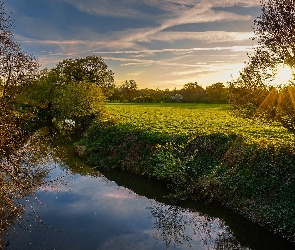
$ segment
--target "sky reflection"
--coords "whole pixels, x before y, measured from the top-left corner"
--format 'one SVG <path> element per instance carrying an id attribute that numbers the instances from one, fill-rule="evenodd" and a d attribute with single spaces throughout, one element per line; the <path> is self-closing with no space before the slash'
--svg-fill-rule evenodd
<path id="1" fill-rule="evenodd" d="M 127 188 L 119 186 L 114 182 L 102 177 L 83 176 L 68 172 L 64 178 L 67 185 L 60 185 L 59 190 L 51 189 L 41 190 L 37 192 L 38 201 L 32 199 L 31 203 L 42 222 L 34 223 L 30 217 L 32 210 L 28 209 L 25 219 L 27 221 L 29 230 L 23 231 L 19 228 L 14 227 L 17 233 L 8 237 L 10 244 L 9 249 L 33 250 L 38 249 L 115 249 L 197 249 L 251 249 L 243 246 L 233 237 L 233 234 L 224 221 L 215 217 L 205 215 L 181 207 L 164 204 L 137 194 Z M 58 168 L 51 176 L 61 176 L 65 173 Z"/>

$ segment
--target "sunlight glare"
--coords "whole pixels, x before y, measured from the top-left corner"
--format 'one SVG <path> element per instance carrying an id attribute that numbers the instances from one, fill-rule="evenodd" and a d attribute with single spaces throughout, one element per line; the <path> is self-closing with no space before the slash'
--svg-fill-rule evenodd
<path id="1" fill-rule="evenodd" d="M 292 69 L 288 66 L 286 65 L 279 65 L 277 68 L 277 73 L 275 77 L 274 82 L 276 85 L 280 85 L 285 84 L 289 81 L 293 79 L 294 77 Z"/>

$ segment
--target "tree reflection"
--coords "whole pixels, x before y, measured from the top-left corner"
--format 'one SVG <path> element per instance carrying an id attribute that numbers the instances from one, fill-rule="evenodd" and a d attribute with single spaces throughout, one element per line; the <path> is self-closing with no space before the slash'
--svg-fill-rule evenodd
<path id="1" fill-rule="evenodd" d="M 24 205 L 23 201 L 27 199 L 27 197 L 33 195 L 45 182 L 45 178 L 50 171 L 45 163 L 48 159 L 44 154 L 45 151 L 42 145 L 44 145 L 37 136 L 33 137 L 29 137 L 29 134 L 23 129 L 24 125 L 21 119 L 17 118 L 18 117 L 6 108 L 1 110 L 0 119 L 0 250 L 5 246 L 4 237 L 10 226 L 20 220 L 24 212 Z"/>
<path id="2" fill-rule="evenodd" d="M 202 249 L 214 249 L 218 250 L 225 249 L 249 249 L 245 247 L 242 247 L 232 234 L 228 227 L 220 220 L 212 217 L 200 215 L 198 212 L 191 212 L 186 209 L 177 206 L 167 205 L 155 202 L 148 208 L 152 211 L 150 217 L 154 219 L 154 224 L 153 228 L 155 232 L 153 236 L 157 239 L 160 238 L 166 243 L 166 249 L 173 245 L 174 247 L 186 244 L 191 248 Z"/>

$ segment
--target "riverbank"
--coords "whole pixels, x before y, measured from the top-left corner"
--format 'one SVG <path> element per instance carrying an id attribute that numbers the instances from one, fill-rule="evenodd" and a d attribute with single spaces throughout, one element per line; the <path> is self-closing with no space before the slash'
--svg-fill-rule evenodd
<path id="1" fill-rule="evenodd" d="M 171 196 L 183 199 L 189 198 L 196 199 L 203 199 L 221 204 L 242 214 L 247 218 L 275 233 L 287 238 L 291 241 L 295 241 L 295 177 L 295 157 L 294 148 L 291 147 L 292 141 L 281 142 L 270 140 L 251 140 L 234 131 L 231 133 L 222 131 L 206 133 L 183 133 L 173 134 L 166 131 L 161 132 L 151 129 L 145 129 L 140 125 L 135 126 L 127 122 L 120 122 L 117 116 L 108 116 L 108 119 L 101 119 L 92 124 L 85 136 L 78 144 L 87 148 L 84 160 L 90 165 L 102 167 L 107 169 L 118 168 L 122 170 L 146 176 L 159 180 L 167 184 L 171 191 Z M 282 132 L 277 137 L 291 136 Z"/>

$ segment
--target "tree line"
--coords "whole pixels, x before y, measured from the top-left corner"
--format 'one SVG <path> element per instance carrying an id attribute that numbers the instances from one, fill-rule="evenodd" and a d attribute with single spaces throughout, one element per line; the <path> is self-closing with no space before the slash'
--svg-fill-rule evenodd
<path id="1" fill-rule="evenodd" d="M 196 82 L 191 82 L 187 83 L 179 90 L 175 89 L 171 90 L 168 89 L 162 90 L 158 88 L 154 89 L 148 88 L 143 89 L 139 89 L 135 80 L 125 80 L 121 85 L 117 86 L 113 89 L 113 93 L 108 97 L 109 101 L 116 102 L 157 102 L 175 102 L 198 103 L 228 103 L 228 88 L 223 85 L 220 81 L 205 88 L 201 86 Z"/>

